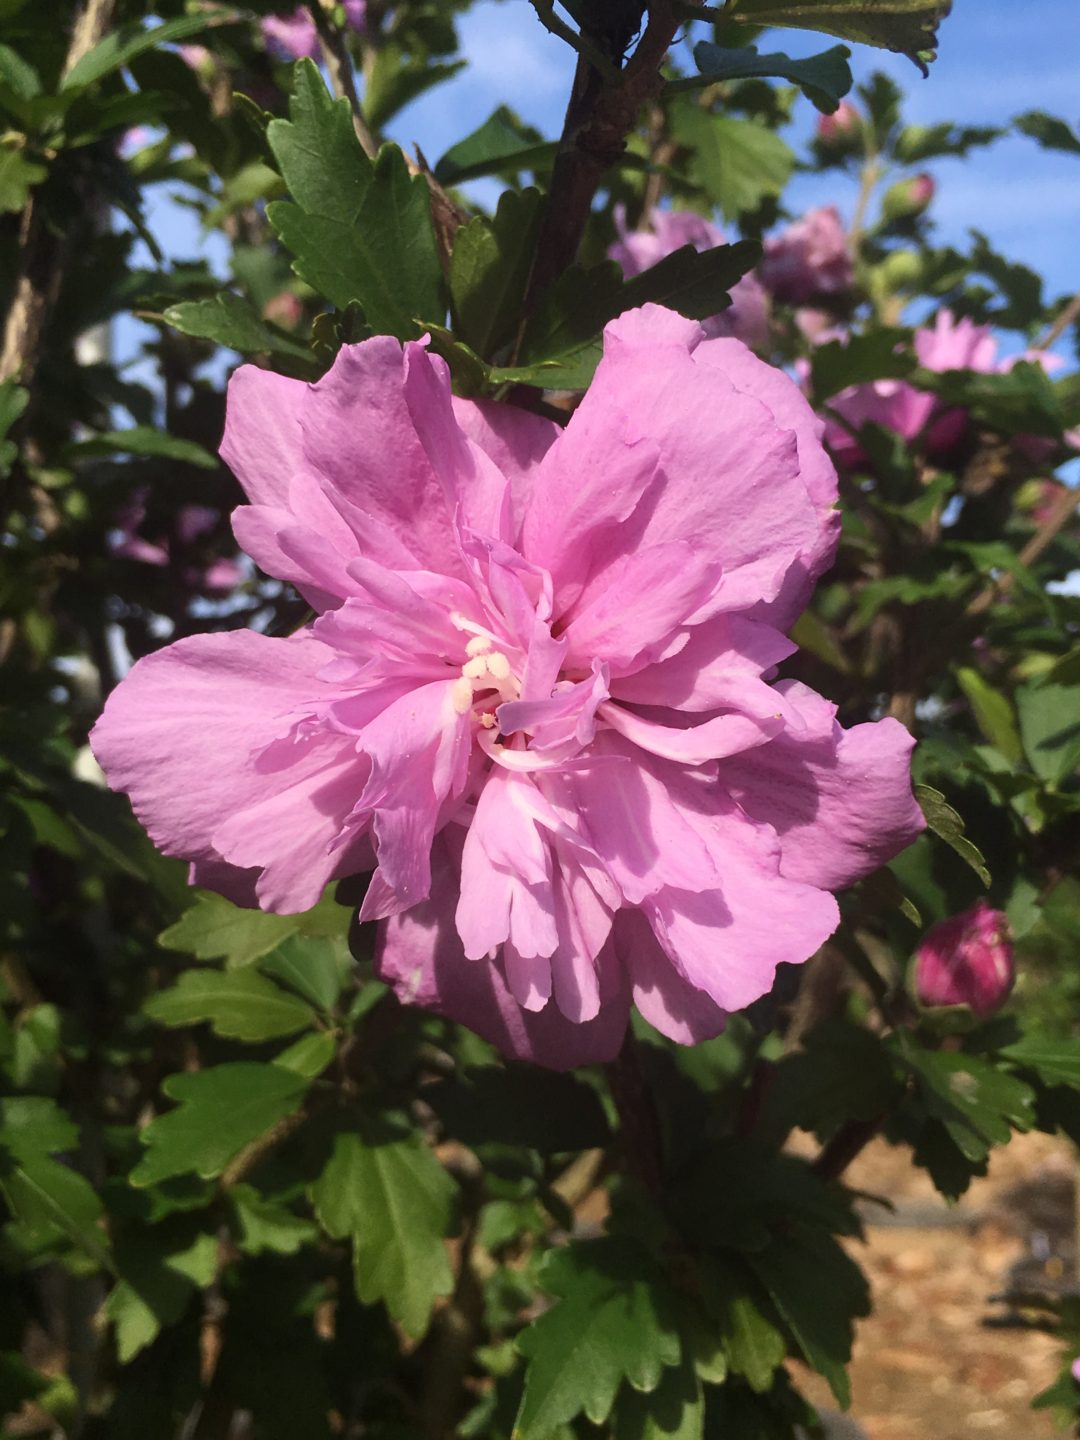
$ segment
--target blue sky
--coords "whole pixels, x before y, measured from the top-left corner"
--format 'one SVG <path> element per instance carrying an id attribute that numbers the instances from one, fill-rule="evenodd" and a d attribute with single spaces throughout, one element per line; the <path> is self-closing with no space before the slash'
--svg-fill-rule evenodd
<path id="1" fill-rule="evenodd" d="M 905 119 L 917 123 L 951 120 L 969 124 L 1000 124 L 1025 109 L 1042 108 L 1075 124 L 1080 120 L 1080 0 L 954 0 L 953 14 L 941 26 L 939 56 L 927 80 L 904 57 L 855 46 L 852 65 L 858 82 L 880 68 L 893 77 L 905 91 Z M 1050 296 L 1080 290 L 1080 158 L 1043 151 L 1027 138 L 1011 136 L 962 160 L 943 160 L 929 166 L 940 184 L 934 210 L 940 242 L 964 243 L 969 227 L 979 228 L 1008 257 L 1030 265 L 1045 276 Z M 507 103 L 552 139 L 559 131 L 575 57 L 565 44 L 541 28 L 529 0 L 483 0 L 459 21 L 468 69 L 404 110 L 392 127 L 393 137 L 408 148 L 418 143 L 432 163 L 453 143 L 481 123 L 499 103 Z M 170 257 L 189 258 L 208 249 L 192 215 L 161 196 L 152 203 L 149 219 Z M 834 172 L 824 176 L 797 176 L 786 194 L 793 210 L 831 202 L 850 215 L 855 181 Z M 803 56 L 829 46 L 828 37 L 790 30 L 769 36 L 769 46 Z M 813 128 L 817 113 L 801 99 L 789 137 L 797 150 Z M 226 253 L 220 237 L 212 237 L 208 256 L 222 269 Z M 126 324 L 118 338 L 122 352 L 130 353 L 135 331 Z"/>
<path id="2" fill-rule="evenodd" d="M 997 124 L 1026 109 L 1041 108 L 1076 123 L 1080 118 L 1080 0 L 954 0 L 953 14 L 941 26 L 939 58 L 926 81 L 907 59 L 864 47 L 853 47 L 853 70 L 859 82 L 879 68 L 893 77 L 906 92 L 905 118 L 916 123 L 950 120 L 971 124 Z M 1032 265 L 1046 276 L 1051 293 L 1080 290 L 1080 159 L 1040 151 L 1031 140 L 1012 137 L 963 161 L 949 160 L 930 166 L 941 185 L 935 209 L 942 241 L 962 241 L 971 225 L 983 230 L 1003 253 Z M 528 0 L 487 0 L 468 13 L 459 25 L 470 69 L 409 108 L 394 125 L 395 137 L 406 145 L 417 141 L 431 160 L 485 118 L 498 103 L 508 103 L 551 138 L 558 134 L 575 57 L 561 41 L 542 30 Z M 834 176 L 798 178 L 788 192 L 792 208 L 832 202 L 849 211 L 854 198 L 854 184 Z M 804 56 L 832 43 L 824 36 L 792 31 L 770 36 L 769 47 Z M 792 133 L 797 141 L 811 131 L 817 113 L 803 100 Z"/>

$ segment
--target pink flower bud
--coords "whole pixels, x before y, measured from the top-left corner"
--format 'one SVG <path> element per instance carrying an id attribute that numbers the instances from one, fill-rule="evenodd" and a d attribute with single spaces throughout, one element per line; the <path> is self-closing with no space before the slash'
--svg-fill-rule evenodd
<path id="1" fill-rule="evenodd" d="M 303 308 L 300 299 L 290 292 L 284 291 L 270 298 L 263 307 L 263 318 L 279 325 L 286 329 L 294 329 L 300 322 L 303 317 Z"/>
<path id="2" fill-rule="evenodd" d="M 1014 954 L 1006 916 L 980 899 L 971 909 L 937 924 L 925 937 L 917 951 L 915 976 L 916 990 L 920 1003 L 930 1006 L 967 1005 L 981 1018 L 990 1015 L 1002 1005 L 1010 992 L 1015 978 Z"/>
<path id="3" fill-rule="evenodd" d="M 886 191 L 882 203 L 882 212 L 886 221 L 913 218 L 923 213 L 931 202 L 936 191 L 936 185 L 932 177 L 924 172 L 897 182 Z"/>
<path id="4" fill-rule="evenodd" d="M 1072 1361 L 1070 1369 L 1073 1380 L 1080 1384 L 1080 1356 Z"/>
<path id="5" fill-rule="evenodd" d="M 862 117 L 855 105 L 846 100 L 841 101 L 836 111 L 830 115 L 822 114 L 817 121 L 817 139 L 823 145 L 830 147 L 844 145 L 858 136 L 862 128 Z"/>

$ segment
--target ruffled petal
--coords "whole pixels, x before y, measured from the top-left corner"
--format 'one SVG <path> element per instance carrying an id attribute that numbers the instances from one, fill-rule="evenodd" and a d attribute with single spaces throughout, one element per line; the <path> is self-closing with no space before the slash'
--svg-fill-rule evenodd
<path id="1" fill-rule="evenodd" d="M 225 426 L 220 453 L 253 504 L 287 506 L 289 481 L 305 467 L 302 446 L 301 421 L 311 389 L 307 384 L 252 365 L 243 365 L 236 370 L 228 383 Z"/>
<path id="2" fill-rule="evenodd" d="M 333 652 L 306 634 L 282 640 L 244 631 L 186 638 L 139 661 L 110 697 L 90 741 L 112 787 L 128 791 L 137 816 L 162 852 L 197 862 L 200 883 L 225 882 L 239 903 L 250 902 L 250 877 L 236 876 L 236 890 L 231 887 L 232 872 L 220 868 L 222 859 L 241 870 L 287 864 L 299 843 L 314 855 L 328 848 L 364 784 L 368 767 L 348 738 L 324 732 L 286 746 L 291 764 L 265 758 L 319 698 L 329 702 L 336 693 L 318 678 Z M 230 840 L 240 840 L 230 823 L 243 814 L 264 805 L 276 813 L 277 826 L 257 826 L 258 840 L 221 852 L 218 833 L 228 825 Z M 301 895 L 287 882 L 258 898 L 268 908 L 305 910 L 316 900 L 333 864 L 321 880 L 303 884 Z"/>
<path id="3" fill-rule="evenodd" d="M 926 825 L 911 788 L 910 755 L 915 742 L 904 726 L 892 718 L 844 729 L 833 719 L 834 709 L 797 682 L 781 682 L 778 687 L 808 720 L 804 733 L 786 731 L 749 757 L 736 756 L 720 763 L 720 783 L 735 797 L 746 814 L 773 827 L 782 844 L 781 874 L 832 890 L 843 888 L 879 868 L 913 841 Z"/>
<path id="4" fill-rule="evenodd" d="M 606 950 L 598 960 L 600 1003 L 596 1018 L 578 1023 L 568 1020 L 555 1003 L 549 1001 L 538 1013 L 526 1010 L 513 998 L 498 962 L 466 960 L 454 924 L 457 870 L 447 844 L 440 838 L 434 862 L 432 895 L 422 904 L 380 925 L 375 956 L 376 974 L 393 988 L 401 1003 L 421 1005 L 473 1029 L 507 1055 L 560 1070 L 613 1059 L 621 1047 L 629 1016 L 630 990 L 612 950 Z"/>
<path id="5" fill-rule="evenodd" d="M 615 949 L 629 976 L 635 1006 L 647 1021 L 668 1038 L 680 1044 L 695 1044 L 715 1037 L 725 1029 L 727 1015 L 704 992 L 688 983 L 678 972 L 657 941 L 645 918 L 640 912 L 622 911 L 615 920 Z"/>
<path id="6" fill-rule="evenodd" d="M 624 314 L 606 328 L 604 356 L 591 386 L 564 433 L 545 459 L 522 534 L 527 555 L 552 569 L 560 615 L 582 594 L 582 575 L 592 584 L 619 557 L 655 544 L 684 540 L 697 546 L 723 570 L 717 605 L 729 612 L 778 595 L 787 573 L 814 545 L 822 524 L 802 477 L 796 433 L 778 422 L 771 408 L 753 394 L 743 372 L 761 363 L 738 341 L 705 341 L 700 327 L 653 305 Z M 626 465 L 636 439 L 648 444 L 658 459 L 654 484 L 642 465 Z M 699 349 L 719 346 L 708 363 L 698 363 Z"/>

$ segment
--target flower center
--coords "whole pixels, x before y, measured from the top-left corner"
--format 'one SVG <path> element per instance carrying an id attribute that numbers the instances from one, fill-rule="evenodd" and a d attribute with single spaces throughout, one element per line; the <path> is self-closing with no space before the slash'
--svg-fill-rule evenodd
<path id="1" fill-rule="evenodd" d="M 509 659 L 503 652 L 494 650 L 492 639 L 484 635 L 476 635 L 467 644 L 466 653 L 469 658 L 462 667 L 460 678 L 453 683 L 451 694 L 456 713 L 464 715 L 481 699 L 482 709 L 478 717 L 481 724 L 490 729 L 498 725 L 494 711 L 498 704 L 519 698 L 520 684 L 513 674 Z"/>

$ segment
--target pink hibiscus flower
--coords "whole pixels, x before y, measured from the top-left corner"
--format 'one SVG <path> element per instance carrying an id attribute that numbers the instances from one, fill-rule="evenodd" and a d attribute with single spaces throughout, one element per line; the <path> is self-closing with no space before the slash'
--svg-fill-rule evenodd
<path id="1" fill-rule="evenodd" d="M 837 461 L 847 469 L 867 459 L 854 434 L 866 423 L 874 423 L 910 441 L 926 432 L 926 453 L 933 458 L 945 456 L 963 437 L 967 426 L 967 411 L 943 406 L 936 396 L 901 380 L 881 380 L 848 388 L 829 402 L 830 409 L 848 423 L 828 420 L 825 438 Z M 947 309 L 939 312 L 932 327 L 916 330 L 913 345 L 920 365 L 936 373 L 965 369 L 989 374 L 998 369 L 997 344 L 990 329 L 963 317 L 958 322 Z"/>
<path id="2" fill-rule="evenodd" d="M 695 213 L 654 209 L 649 217 L 649 230 L 628 231 L 625 222 L 625 208 L 619 205 L 615 217 L 619 238 L 608 250 L 608 256 L 619 264 L 627 278 L 640 274 L 685 245 L 691 244 L 700 252 L 726 244 L 724 233 L 705 218 Z M 768 298 L 762 286 L 752 273 L 740 278 L 730 291 L 731 304 L 728 309 L 702 322 L 702 327 L 708 336 L 735 336 L 754 348 L 763 346 L 768 338 Z"/>
<path id="3" fill-rule="evenodd" d="M 510 1053 L 561 1067 L 612 1057 L 620 1047 L 632 1002 L 663 1033 L 687 1043 L 718 1033 L 726 1016 L 769 990 L 777 964 L 806 960 L 838 924 L 834 891 L 883 864 L 923 827 L 909 784 L 910 735 L 892 719 L 841 729 L 832 706 L 797 682 L 772 682 L 775 666 L 796 648 L 783 636 L 836 547 L 835 475 L 820 442 L 820 425 L 794 384 L 731 338 L 706 339 L 698 324 L 652 305 L 610 324 L 595 381 L 565 428 L 509 406 L 453 400 L 446 366 L 422 345 L 380 337 L 342 349 L 329 375 L 313 386 L 245 365 L 231 380 L 223 454 L 251 499 L 233 518 L 239 542 L 267 572 L 297 585 L 319 616 L 290 639 L 247 632 L 190 637 L 141 660 L 112 695 L 91 739 L 98 759 L 163 851 L 191 860 L 193 881 L 267 910 L 296 911 L 314 904 L 327 882 L 376 866 L 360 914 L 380 925 L 376 968 L 401 997 L 466 1023 Z"/>

